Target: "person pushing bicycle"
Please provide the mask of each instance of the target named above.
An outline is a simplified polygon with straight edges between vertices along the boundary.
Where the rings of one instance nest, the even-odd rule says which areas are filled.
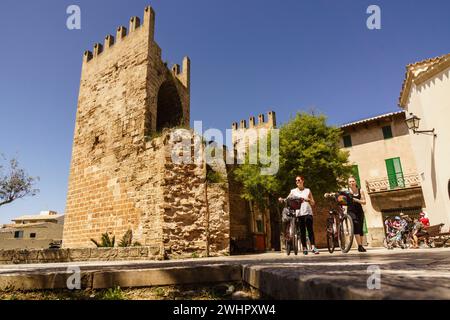
[[[366,201],[364,193],[359,187],[356,182],[356,179],[351,175],[348,180],[348,190],[352,198],[352,202],[348,206],[347,213],[352,217],[354,226],[354,232],[355,238],[357,242],[359,252],[366,252],[366,250],[363,246],[363,239],[364,233],[363,229],[365,217],[364,215],[364,211],[362,206],[366,204]]]
[[[289,199],[302,199],[300,209],[296,210],[296,216],[300,224],[300,232],[301,242],[304,249],[302,254],[307,255],[308,253],[306,239],[306,230],[308,230],[308,236],[310,241],[312,252],[315,254],[319,254],[319,252],[315,245],[314,233],[313,228],[313,211],[311,205],[316,205],[312,194],[309,188],[305,188],[304,183],[304,178],[301,176],[296,176],[296,182],[297,188],[291,190],[291,191],[287,198],[279,198],[279,202],[283,202]]]

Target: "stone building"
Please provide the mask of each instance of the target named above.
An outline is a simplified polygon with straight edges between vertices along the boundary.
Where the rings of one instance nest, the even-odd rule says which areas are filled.
[[[155,14],[151,7],[146,7],[144,13],[143,23],[137,16],[130,19],[128,32],[124,26],[117,28],[116,37],[107,35],[103,44],[95,44],[93,52],[85,52],[83,60],[67,199],[63,239],[63,247],[92,247],[91,238],[97,239],[105,232],[110,232],[119,238],[129,230],[133,232],[133,239],[142,245],[154,247],[155,254],[166,255],[193,254],[198,253],[223,254],[229,251],[229,219],[228,182],[211,184],[206,191],[206,166],[196,164],[177,164],[172,161],[173,142],[170,135],[174,128],[190,126],[190,61],[188,57],[183,59],[182,67],[175,65],[170,68],[161,59],[161,49],[154,40]]]
[[[449,54],[408,65],[403,86],[400,97],[399,105],[409,117],[413,115],[420,119],[419,127],[415,128],[415,132],[411,130],[411,142],[413,154],[416,161],[427,209],[431,224],[437,224],[444,223],[446,231],[450,226],[450,129],[449,123],[450,99],[450,54]],[[419,133],[418,131],[427,131],[434,129],[434,132]]]
[[[280,214],[269,202],[266,210],[259,209],[257,205],[249,201],[244,200],[241,196],[242,186],[238,182],[233,180],[233,176],[229,175],[230,194],[231,230],[230,230],[235,251],[253,251],[280,250]],[[232,123],[232,137],[233,149],[238,159],[238,153],[246,154],[250,145],[256,145],[259,137],[264,134],[265,135],[272,129],[276,129],[276,115],[274,111],[270,111],[266,114],[259,114],[257,123],[254,116],[250,117],[247,125],[247,120]],[[231,165],[228,170],[233,170],[235,166]]]
[[[64,219],[64,215],[58,213],[54,211],[43,211],[36,215],[27,215],[21,216],[12,220],[13,224],[5,224],[0,227],[0,249],[48,249],[52,243],[60,243],[62,239]]]
[[[341,127],[343,133],[341,147],[349,152],[349,162],[353,164],[353,171],[358,184],[365,193],[367,202],[364,208],[368,233],[367,242],[372,246],[381,246],[384,238],[384,221],[386,217],[398,215],[402,212],[413,216],[418,215],[425,205],[416,163],[411,146],[411,140],[405,120],[405,115],[404,111],[398,111],[346,124]]]

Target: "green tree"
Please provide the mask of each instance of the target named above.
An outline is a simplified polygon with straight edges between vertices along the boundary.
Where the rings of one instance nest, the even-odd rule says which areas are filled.
[[[243,164],[234,170],[235,179],[243,184],[243,198],[255,201],[259,206],[264,206],[268,198],[272,201],[279,196],[285,197],[295,185],[295,175],[302,175],[305,179],[305,184],[319,200],[324,193],[337,190],[344,184],[352,169],[348,162],[348,153],[341,150],[339,144],[341,133],[339,128],[327,125],[325,116],[301,112],[281,126],[279,135],[280,139],[279,157],[280,161],[279,169],[277,175],[267,176],[261,175],[260,165]]]

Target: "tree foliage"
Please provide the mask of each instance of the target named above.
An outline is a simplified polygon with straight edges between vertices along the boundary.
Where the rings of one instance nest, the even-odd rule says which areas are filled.
[[[27,174],[24,169],[20,168],[19,164],[17,159],[13,158],[14,159],[9,160],[9,168],[5,170],[4,166],[0,165],[0,206],[10,203],[18,199],[23,198],[27,196],[33,196],[37,194],[40,190],[34,188],[35,183],[40,179],[37,177],[32,177]],[[5,158],[2,156],[3,160]]]
[[[261,165],[244,164],[235,169],[234,173],[235,179],[243,183],[243,198],[254,201],[262,207],[268,199],[280,196],[285,197],[295,185],[295,175],[302,175],[305,179],[305,184],[315,195],[321,195],[326,192],[338,190],[343,184],[351,173],[351,167],[348,163],[348,153],[341,150],[339,144],[341,133],[339,128],[328,126],[324,115],[316,115],[302,112],[292,118],[280,128],[279,169],[277,175],[267,176],[261,175]]]

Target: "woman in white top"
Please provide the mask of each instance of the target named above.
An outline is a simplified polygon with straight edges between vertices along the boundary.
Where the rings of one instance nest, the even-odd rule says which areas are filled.
[[[301,176],[296,176],[296,182],[297,188],[291,190],[291,191],[287,198],[299,198],[303,199],[300,209],[296,211],[296,215],[299,221],[301,236],[301,240],[304,250],[303,252],[306,256],[308,253],[306,242],[306,230],[308,231],[308,235],[313,253],[315,254],[319,254],[319,252],[315,246],[315,243],[313,227],[313,211],[311,205],[314,205],[315,203],[313,196],[310,189],[304,187],[304,178]],[[280,198],[279,199],[280,203],[286,199]]]

